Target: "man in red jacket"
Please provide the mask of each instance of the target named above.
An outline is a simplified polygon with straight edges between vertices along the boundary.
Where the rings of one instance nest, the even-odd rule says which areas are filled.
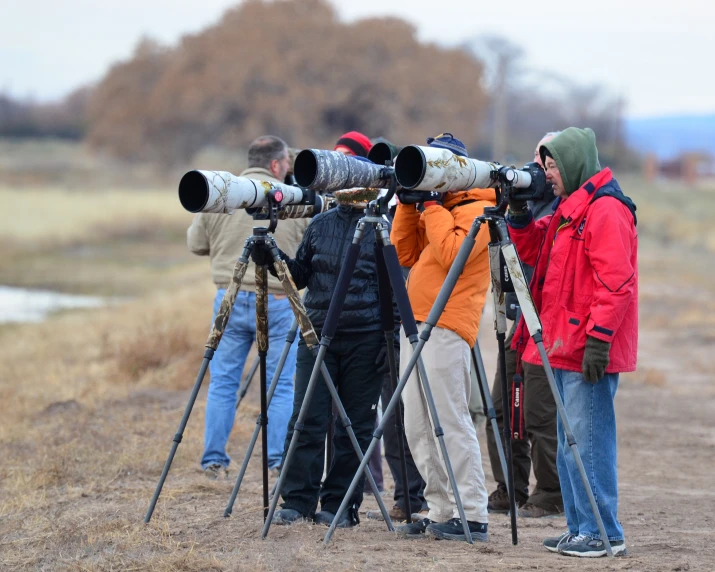
[[[637,297],[637,242],[635,206],[622,192],[610,169],[600,167],[594,132],[589,129],[569,128],[539,148],[548,181],[552,183],[557,198],[554,213],[535,222],[525,202],[510,200],[508,218],[511,236],[523,261],[535,268],[530,288],[542,321],[544,343],[569,420],[614,553],[620,555],[626,552],[623,530],[617,518],[618,500],[616,430],[614,403],[620,372],[634,371],[636,364],[638,324]],[[566,442],[563,427],[559,418],[557,464],[568,528],[561,537],[545,539],[544,545],[548,550],[572,556],[587,557],[605,556],[606,552],[574,459]],[[511,343],[525,362],[540,365],[542,360],[522,318]]]

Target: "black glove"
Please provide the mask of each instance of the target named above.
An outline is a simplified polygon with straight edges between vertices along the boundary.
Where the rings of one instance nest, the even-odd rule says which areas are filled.
[[[436,202],[441,205],[443,201],[443,193],[422,191],[409,191],[403,190],[396,194],[401,204],[420,204],[431,201]]]
[[[381,348],[376,358],[374,363],[378,366],[377,373],[384,374],[389,372],[389,363],[387,355],[387,346],[385,343]],[[395,348],[395,362],[399,377],[399,344],[395,342],[394,350]]]
[[[273,265],[273,257],[268,246],[263,243],[254,243],[251,253],[251,260],[258,266],[266,266],[270,269]]]
[[[251,260],[258,266],[266,266],[269,273],[275,277],[277,276],[274,266],[274,260],[269,246],[264,243],[255,243],[251,253]],[[288,255],[279,249],[278,248],[279,257],[284,261],[289,259]]]
[[[512,198],[510,194],[508,202],[508,211],[506,220],[509,224],[513,224],[518,227],[522,227],[528,224],[532,216],[526,200],[520,200]]]
[[[510,196],[508,202],[508,206],[510,214],[514,216],[518,216],[524,214],[528,211],[528,204],[526,200],[521,200],[515,199]]]
[[[587,336],[585,350],[582,365],[582,371],[585,381],[592,383],[596,383],[604,376],[606,368],[610,361],[609,353],[610,353],[611,344],[591,336]]]

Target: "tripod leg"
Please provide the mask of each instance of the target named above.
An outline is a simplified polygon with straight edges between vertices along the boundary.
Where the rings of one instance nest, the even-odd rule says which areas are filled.
[[[184,431],[202,383],[210,361],[214,355],[214,350],[209,348],[205,352],[202,364],[196,379],[188,402],[176,433],[174,436],[172,446],[153,496],[151,500],[149,508],[144,519],[145,524],[149,522],[153,514],[157,502],[170,468],[177,449],[179,444],[182,440]]]
[[[230,516],[239,490],[246,472],[249,461],[258,438],[261,427],[261,419],[259,414],[253,434],[245,454],[243,462],[229,501],[224,513],[225,518]],[[281,374],[291,347],[295,340],[297,333],[298,324],[295,319],[286,337],[285,344],[279,362],[268,390],[267,403],[269,406]]]
[[[567,442],[573,455],[596,522],[603,542],[609,557],[613,557],[612,548],[582,461],[561,397],[558,391],[551,366],[543,343],[541,323],[527,284],[523,277],[523,271],[514,244],[509,241],[505,224],[502,220],[498,228],[502,242],[502,251],[528,330],[538,349],[556,405],[558,414],[562,422]]]
[[[334,450],[334,446],[335,426],[336,418],[334,405],[331,402],[331,409],[326,438],[326,448],[325,471],[325,475],[329,472],[333,462]]]
[[[250,369],[244,378],[238,398],[236,408],[237,410],[244,398],[257,371],[259,367],[260,363],[260,357],[257,356],[252,364]]]
[[[506,372],[506,361],[505,338],[506,335],[504,331],[497,331],[498,350],[501,372],[502,404],[502,436],[504,441],[506,472],[504,473],[506,481],[510,507],[510,520],[512,535],[512,545],[518,544],[517,519],[517,510],[515,495],[515,490],[513,468],[511,431],[510,409],[507,403],[507,399],[509,394]]]
[[[497,437],[495,440],[501,467],[504,475],[507,475],[507,465],[502,441],[500,436],[496,414],[488,385],[484,365],[477,341],[472,351],[472,359],[476,370],[482,397],[485,409],[485,414],[491,425],[495,436]]]
[[[416,324],[394,246],[389,243],[389,231],[383,226],[379,228],[379,238],[383,244],[383,254],[405,333],[413,347],[413,352],[393,396],[384,412],[382,420],[373,434],[373,438],[366,452],[365,456],[331,525],[324,539],[324,545],[328,545],[340,516],[347,506],[349,499],[354,492],[366,464],[383,433],[385,423],[396,407],[408,379],[418,361],[421,352],[429,336],[429,332],[441,315],[470,255],[475,243],[475,238],[481,226],[481,220],[475,219],[445,279],[426,321],[427,326],[420,335],[418,340]],[[466,519],[463,519],[463,526],[467,540],[473,543]],[[459,494],[458,489],[454,487],[455,501]]]
[[[321,373],[331,395],[333,403],[359,460],[362,461],[363,455],[353,429],[350,421],[344,408],[324,362],[321,366]],[[366,465],[364,473],[367,480],[373,492],[381,512],[389,530],[394,532],[394,527],[390,518],[388,511],[380,494],[378,488],[368,467]]]
[[[257,265],[255,269],[256,289],[256,337],[260,366],[260,398],[261,416],[262,461],[263,496],[264,520],[268,514],[269,497],[268,474],[268,451],[267,428],[268,421],[267,386],[267,355],[269,344],[267,273],[266,267]]]
[[[512,537],[512,544],[516,545],[518,541],[517,520],[517,510],[514,481],[512,455],[510,408],[507,403],[508,402],[509,390],[506,369],[506,352],[505,343],[507,328],[505,298],[502,288],[500,264],[500,237],[494,221],[490,218],[489,227],[491,241],[489,245],[489,256],[493,306],[494,310],[494,327],[498,344],[498,352],[499,366],[501,373],[499,381],[502,392],[502,430],[501,437],[504,443],[506,470],[504,474],[509,500],[509,511]]]
[[[209,364],[217,348],[227,324],[241,284],[246,271],[253,243],[250,238],[245,242],[243,251],[235,266],[232,282],[226,291],[205,346],[207,348],[188,402],[173,441],[172,446],[148,509],[144,519],[145,524],[150,521],[179,444],[182,440],[183,434]]]
[[[375,249],[376,255],[381,320],[387,347],[387,357],[391,387],[393,394],[397,385],[398,373],[395,352],[394,316],[392,302],[392,292],[390,284],[390,278],[385,263],[383,251],[384,246],[381,240],[377,240]],[[402,404],[399,400],[395,414],[395,423],[396,437],[398,441],[398,452],[400,461],[401,481],[403,492],[403,502],[407,523],[411,522],[412,509],[411,504],[405,452]]]
[[[324,360],[325,355],[328,346],[320,345],[316,359],[316,365],[311,374],[306,391],[293,432],[289,446],[283,462],[283,465],[268,513],[265,519],[261,535],[264,540],[270,528],[270,527],[284,483],[295,450],[297,446],[299,437],[304,427],[304,423],[308,412],[308,408],[314,392],[318,377],[320,365]]]

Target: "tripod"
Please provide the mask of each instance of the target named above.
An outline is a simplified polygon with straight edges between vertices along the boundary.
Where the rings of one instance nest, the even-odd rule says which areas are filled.
[[[485,416],[490,423],[494,431],[498,436],[498,424],[496,414],[490,392],[483,361],[479,347],[478,340],[472,349],[472,363],[476,373]],[[507,466],[503,443],[500,439],[496,439],[496,444],[499,460],[504,475],[508,474]]]
[[[522,267],[514,245],[510,240],[503,213],[503,207],[488,208],[483,215],[475,219],[445,280],[426,322],[428,328],[433,327],[442,312],[462,270],[474,246],[476,236],[482,224],[486,222],[489,226],[492,242],[490,246],[490,262],[495,310],[495,321],[502,365],[502,385],[506,396],[506,375],[504,345],[506,330],[506,317],[504,293],[501,287],[501,276],[498,253],[503,255],[507,272],[513,284],[527,328],[538,349],[542,361],[564,430],[565,436],[576,463],[604,544],[609,557],[613,557],[612,549],[578,450],[576,442],[559,393],[543,342],[541,323],[527,284],[524,278]],[[406,382],[416,359],[414,354],[397,388],[400,392]],[[513,508],[513,476],[510,485],[510,501]],[[510,430],[508,418],[505,414],[505,432]],[[512,527],[515,523],[515,512],[512,508]],[[512,539],[516,540],[516,529],[512,528]],[[507,469],[511,469],[511,460],[507,458]],[[329,542],[331,530],[323,542]],[[394,406],[394,397],[387,408]],[[508,407],[504,406],[504,412],[508,411]],[[509,451],[510,440],[506,444]],[[351,487],[357,482],[354,478]],[[422,349],[418,347],[414,353]],[[508,196],[508,189],[504,196]]]
[[[388,228],[383,214],[394,189],[394,185],[389,194],[378,201],[371,202],[366,209],[365,216],[358,221],[353,240],[344,259],[322,332],[320,347],[297,422],[296,428],[303,422],[318,372],[337,328],[337,323],[360,252],[360,244],[367,226],[372,226],[376,234],[376,258],[379,284],[384,283],[379,292],[382,324],[387,344],[387,355],[391,376],[397,377],[394,353],[394,319],[392,313],[392,296],[386,296],[385,286],[389,282],[394,293],[406,335],[414,349],[424,345],[425,339],[418,340],[418,330],[410,304],[394,245],[390,244]],[[466,537],[471,544],[472,540],[443,436],[444,432],[441,427],[424,365],[419,357],[419,351],[415,350],[410,362],[410,370],[418,363],[420,382],[427,401],[429,411],[440,446]],[[397,405],[404,382],[398,386],[378,428],[374,431],[371,443],[329,529],[327,539],[332,534],[358,486],[361,474],[366,470],[369,458],[382,435],[385,423]],[[297,436],[294,432],[284,463],[284,467],[262,533],[263,539],[267,535],[283,484],[283,481],[297,444]],[[386,518],[389,530],[394,530],[390,519]]]
[[[252,249],[258,244],[266,245],[272,254],[274,268],[288,299],[307,346],[313,349],[319,341],[313,329],[304,306],[292,281],[287,267],[281,259],[274,238],[267,233],[275,229],[276,218],[272,215],[270,228],[257,227],[253,229],[253,235],[246,240],[243,251],[235,266],[232,281],[222,301],[207,341],[203,360],[169,454],[144,520],[147,524],[151,518],[187,423],[210,361],[213,357],[230,318],[231,312],[248,265]],[[268,349],[267,286],[267,268],[263,266],[256,266],[256,338],[259,356],[261,395],[261,410],[252,442],[254,446],[258,431],[261,431],[262,444],[263,494],[264,517],[267,516],[269,496],[268,487],[267,440],[267,417],[268,397],[266,389],[266,358]],[[272,396],[280,374],[281,365],[272,379],[270,396]],[[322,373],[329,387],[334,387],[326,368]],[[377,494],[382,514],[387,517],[387,510]],[[353,433],[352,440],[360,457],[361,453]],[[367,471],[370,484],[376,492],[377,487]],[[242,478],[248,461],[248,456],[242,468]],[[272,202],[270,210],[276,209],[276,205]]]

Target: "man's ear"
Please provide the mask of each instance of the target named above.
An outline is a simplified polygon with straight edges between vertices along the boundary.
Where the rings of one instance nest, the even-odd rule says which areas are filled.
[[[280,161],[276,159],[273,159],[270,164],[269,169],[273,175],[274,174],[277,178],[279,171],[280,173]]]

